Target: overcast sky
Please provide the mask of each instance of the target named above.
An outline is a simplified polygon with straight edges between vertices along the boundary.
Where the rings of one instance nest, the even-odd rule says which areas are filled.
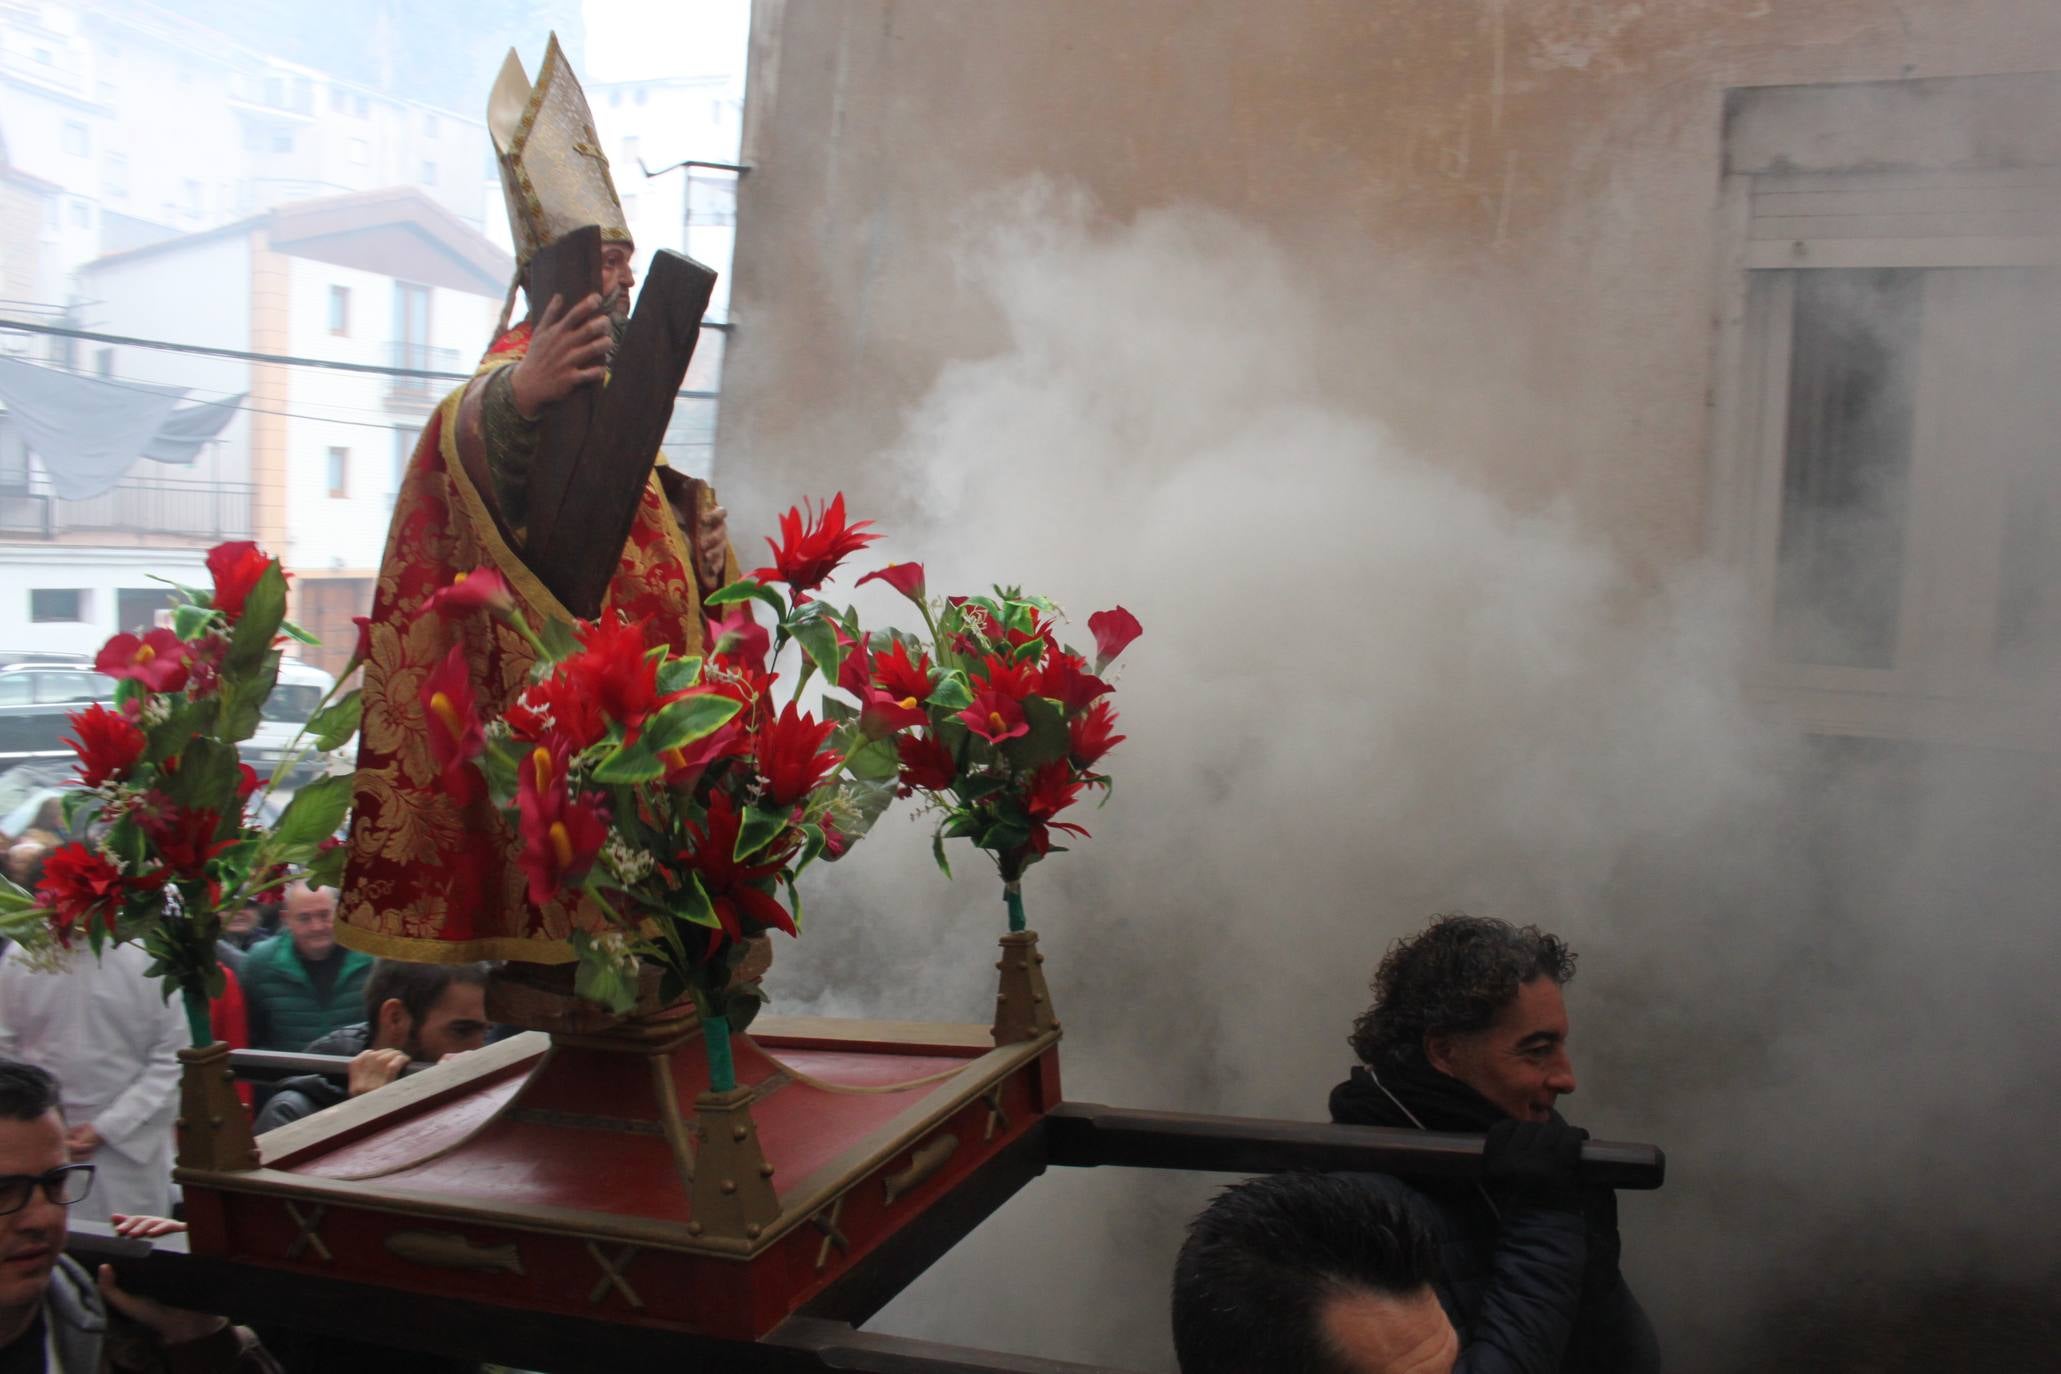
[[[742,80],[749,24],[750,0],[584,0],[588,69],[581,74],[588,81],[618,81],[720,73]]]

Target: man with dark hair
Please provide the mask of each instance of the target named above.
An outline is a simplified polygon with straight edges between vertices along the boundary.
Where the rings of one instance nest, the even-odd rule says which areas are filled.
[[[230,1325],[225,1318],[175,1309],[121,1290],[109,1266],[101,1266],[97,1283],[64,1253],[69,1206],[91,1194],[95,1166],[70,1162],[58,1085],[48,1073],[18,1061],[0,1058],[0,1371],[12,1374],[98,1374],[110,1371],[180,1371],[184,1374],[278,1374],[279,1368],[248,1331]]]
[[[1431,1285],[1437,1271],[1436,1240],[1408,1189],[1381,1176],[1286,1173],[1247,1181],[1226,1189],[1192,1222],[1176,1263],[1172,1297],[1172,1324],[1178,1364],[1184,1374],[1449,1374],[1459,1343]]]
[[[1620,1275],[1615,1193],[1577,1179],[1582,1131],[1561,1119],[1554,1103],[1576,1089],[1563,987],[1574,976],[1575,956],[1563,941],[1534,927],[1463,915],[1445,915],[1390,949],[1373,978],[1374,1002],[1355,1024],[1351,1042],[1362,1063],[1330,1096],[1331,1116],[1339,1123],[1489,1134],[1482,1180],[1411,1178],[1408,1183],[1436,1211],[1443,1274],[1436,1288],[1465,1350],[1461,1367],[1580,1374],[1646,1374],[1661,1367],[1653,1327]]]
[[[423,964],[381,959],[374,963],[364,991],[365,1020],[330,1032],[305,1045],[303,1053],[353,1056],[346,1085],[316,1074],[285,1079],[257,1117],[254,1130],[261,1133],[393,1082],[410,1062],[433,1062],[483,1046],[490,1027],[485,1015],[486,964]]]

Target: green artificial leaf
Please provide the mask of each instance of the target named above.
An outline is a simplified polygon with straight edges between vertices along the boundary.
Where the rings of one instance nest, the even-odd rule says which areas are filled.
[[[784,831],[788,823],[788,813],[748,805],[743,809],[736,843],[733,850],[733,859],[741,861],[773,840]]]
[[[528,747],[506,740],[489,740],[478,762],[486,779],[490,793],[497,798],[512,798],[518,790],[519,784],[518,770],[522,761],[528,754]]]
[[[981,833],[975,840],[976,846],[999,853],[1004,853],[1021,848],[1028,843],[1030,833],[1027,827],[1014,821],[997,821]]]
[[[970,774],[956,789],[967,803],[974,802],[1007,789],[1010,781],[1006,775],[991,773]]]
[[[822,718],[842,725],[856,720],[859,714],[858,708],[836,697],[825,696],[821,700],[821,710]]]
[[[898,777],[899,757],[893,737],[886,736],[866,742],[846,757],[845,768],[852,777],[868,781],[879,781]]]
[[[230,647],[223,666],[225,676],[246,673],[256,668],[268,652],[284,618],[286,599],[286,584],[278,562],[274,560],[251,588],[231,637]]]
[[[273,863],[305,863],[320,842],[336,833],[349,810],[354,790],[354,775],[342,774],[323,777],[307,783],[298,789],[266,839],[267,856]]]
[[[703,663],[700,657],[690,656],[671,659],[661,665],[657,678],[658,691],[666,696],[699,684]]]
[[[1025,698],[1022,705],[1030,729],[1028,734],[1007,741],[1002,747],[1012,766],[1020,771],[1030,771],[1066,756],[1070,748],[1070,739],[1062,707],[1056,701],[1032,694]]]
[[[839,827],[849,844],[863,837],[889,808],[897,796],[898,780],[892,778],[875,781],[854,781],[844,784],[841,791],[845,804],[840,812]]]
[[[987,823],[979,812],[970,810],[955,811],[941,828],[941,833],[948,838],[969,838],[978,834]]]
[[[577,955],[574,990],[577,996],[602,1005],[614,1013],[620,1014],[631,1009],[636,1003],[636,984],[613,958],[603,953],[585,932],[575,931],[569,939]]]
[[[655,756],[666,749],[679,747],[702,739],[724,726],[739,713],[743,705],[732,698],[710,694],[697,694],[672,702],[646,718],[637,743]]]
[[[212,592],[198,589],[157,574],[145,574],[146,578],[172,588],[184,596],[188,602],[205,607],[212,607]]]
[[[19,912],[36,908],[36,901],[34,895],[3,875],[0,875],[0,914]]]
[[[798,617],[790,626],[790,632],[813,664],[830,682],[836,679],[843,656],[832,622],[820,616]]]
[[[821,854],[827,842],[821,826],[813,823],[805,823],[799,827],[804,842],[794,865],[794,872],[797,876],[804,870]]]
[[[305,645],[319,646],[322,642],[319,638],[290,620],[282,620],[279,628],[289,637]]]
[[[311,861],[305,865],[303,876],[310,887],[340,887],[348,857],[347,846],[338,845],[325,850],[319,850]]]
[[[953,876],[946,855],[944,844],[945,838],[944,828],[941,827],[932,834],[932,855],[938,867],[949,880]]]
[[[788,609],[785,600],[777,590],[750,578],[729,584],[702,599],[704,606],[721,606],[752,600],[761,601],[771,608],[777,620],[787,619]]]
[[[555,617],[546,619],[538,630],[538,636],[551,663],[561,662],[579,652],[580,646],[573,628],[566,622]]]
[[[1044,650],[1043,641],[1036,639],[1030,639],[1014,647],[1010,654],[1011,664],[1019,665],[1036,659]]]
[[[972,704],[974,696],[965,673],[958,669],[952,669],[942,674],[925,703],[931,709],[952,713],[964,710]]]
[[[743,1033],[755,1019],[764,1004],[763,994],[753,996],[754,988],[740,988],[734,991],[725,999],[723,1015],[733,1033]]]
[[[233,743],[246,741],[255,733],[261,719],[262,707],[275,687],[282,656],[275,650],[266,650],[255,664],[249,665],[233,673],[225,669],[220,695],[220,718],[217,731],[221,738]]]
[[[316,749],[325,752],[338,748],[359,731],[362,713],[362,697],[359,689],[353,689],[341,698],[334,701],[308,721],[305,732],[312,737]]]
[[[699,873],[690,870],[686,875],[686,881],[674,895],[671,913],[690,923],[710,929],[721,929],[721,923],[715,912],[709,895]]]
[[[180,751],[177,771],[169,774],[162,780],[162,792],[174,803],[183,808],[212,810],[226,818],[238,810],[235,799],[236,787],[240,776],[236,752],[231,745],[219,739],[195,737]]]
[[[101,798],[93,792],[75,788],[62,796],[61,806],[66,834],[77,834],[82,828],[79,818],[81,813],[99,809]]]
[[[789,908],[789,918],[793,925],[798,936],[804,928],[804,904],[800,893],[796,885],[794,873],[790,871],[784,877],[784,882],[788,896]]]
[[[666,766],[649,745],[649,735],[644,735],[631,745],[618,744],[596,765],[591,776],[595,781],[605,783],[633,783],[653,781],[665,775]]]
[[[176,704],[164,719],[147,731],[147,745],[144,757],[146,763],[157,764],[179,752],[189,740],[198,735],[213,735],[221,704],[220,695]]]
[[[216,614],[208,607],[186,603],[173,607],[172,627],[176,635],[183,641],[190,641],[200,637]]]

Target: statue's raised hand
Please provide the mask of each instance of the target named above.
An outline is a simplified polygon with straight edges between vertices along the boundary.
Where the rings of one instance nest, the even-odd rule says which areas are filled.
[[[534,329],[524,358],[516,365],[511,379],[512,397],[520,414],[531,420],[540,416],[545,408],[563,399],[579,386],[602,380],[613,341],[613,329],[599,296],[589,295],[569,307],[554,293]]]

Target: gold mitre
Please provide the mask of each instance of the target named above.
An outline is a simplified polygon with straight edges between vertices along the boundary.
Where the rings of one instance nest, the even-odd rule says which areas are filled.
[[[534,87],[530,83],[516,51],[511,48],[490,94],[487,123],[496,151],[519,268],[526,266],[534,253],[570,231],[592,224],[599,225],[603,241],[633,241],[584,94],[553,32]]]

